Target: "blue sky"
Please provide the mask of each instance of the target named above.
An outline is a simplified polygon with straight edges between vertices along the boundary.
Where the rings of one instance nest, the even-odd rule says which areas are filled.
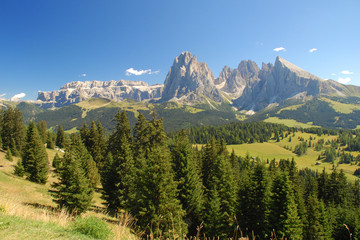
[[[273,62],[278,55],[306,70],[324,79],[329,78],[360,86],[360,0],[331,1],[306,1],[275,1],[261,0],[245,1],[233,0],[179,1],[135,0],[131,1],[113,0],[2,0],[0,4],[0,98],[8,99],[17,94],[26,93],[24,99],[36,99],[38,91],[57,90],[67,82],[76,81],[101,80],[105,81],[122,79],[147,81],[150,85],[163,82],[174,58],[184,51],[189,51],[196,55],[198,60],[206,62],[217,78],[225,64],[235,69],[242,59],[251,59],[259,64]]]

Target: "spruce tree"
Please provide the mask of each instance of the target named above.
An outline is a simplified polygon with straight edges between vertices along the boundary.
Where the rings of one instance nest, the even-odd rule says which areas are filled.
[[[6,152],[5,158],[10,161],[14,161],[13,160],[12,154],[10,148],[8,148]]]
[[[102,197],[106,202],[108,212],[112,215],[116,215],[116,213],[121,209],[117,209],[119,205],[117,197],[118,191],[113,191],[116,189],[118,180],[117,171],[115,166],[114,168],[114,160],[112,154],[109,152],[105,159],[105,163],[102,171],[102,175],[101,180],[103,192],[102,193]]]
[[[48,159],[44,145],[41,140],[34,122],[30,122],[27,132],[26,143],[24,149],[22,158],[22,162],[24,166],[25,171],[27,174],[29,180],[35,182],[45,184],[48,177],[48,172],[49,168],[48,163]]]
[[[150,137],[148,124],[145,118],[141,112],[138,117],[137,122],[135,125],[134,129],[133,140],[134,142],[133,147],[135,166],[138,169],[142,169],[145,163],[145,153],[148,149],[149,143],[149,139]]]
[[[94,153],[94,157],[93,157],[100,171],[101,171],[104,165],[106,155],[107,151],[107,138],[106,138],[104,129],[100,121],[98,121],[97,126],[98,137],[97,140],[97,146],[98,152]]]
[[[86,122],[85,121],[83,125],[80,129],[79,134],[80,132],[80,136],[82,140],[82,141],[87,149],[89,150],[91,147],[89,141],[90,135],[90,131]]]
[[[72,154],[74,154],[77,160],[78,158],[79,160],[87,178],[88,178],[90,182],[90,186],[95,189],[95,187],[99,184],[100,180],[100,176],[97,169],[96,164],[83,143],[80,136],[78,135],[73,135],[71,140],[72,150]]]
[[[110,137],[109,144],[109,148],[112,158],[108,159],[107,164],[111,164],[111,166],[106,166],[106,170],[103,175],[103,183],[105,192],[104,197],[108,204],[108,210],[113,213],[115,213],[121,209],[130,210],[132,200],[134,199],[135,166],[134,165],[132,149],[132,142],[130,125],[125,111],[121,112],[119,111],[115,117],[116,125],[115,130]]]
[[[318,200],[316,195],[312,194],[313,195],[310,195],[306,205],[307,207],[307,224],[304,228],[304,237],[309,240],[324,239],[325,232],[324,231],[324,227],[321,222],[321,210],[320,203]]]
[[[58,146],[60,148],[65,148],[66,144],[65,135],[62,125],[61,124],[58,128],[56,140],[56,146]]]
[[[55,173],[56,172],[61,168],[62,162],[58,154],[57,152],[53,159],[52,165],[55,169]]]
[[[220,144],[213,139],[205,146],[205,151],[203,161],[204,184],[207,190],[208,201],[210,201],[211,191],[217,190],[221,204],[221,232],[217,232],[217,236],[224,238],[232,236],[235,225],[234,217],[236,213],[237,195],[237,183],[234,176],[234,172],[231,166],[230,157],[226,149],[226,146],[223,140]],[[205,222],[209,222],[213,219],[205,219]],[[209,229],[204,229],[208,233]],[[209,237],[215,237],[214,235]]]
[[[14,175],[16,175],[20,177],[23,177],[25,174],[25,172],[22,162],[21,158],[14,167]]]
[[[206,210],[204,216],[205,221],[204,222],[204,226],[206,230],[206,236],[211,239],[215,239],[215,237],[220,235],[219,234],[224,230],[222,225],[223,221],[223,216],[221,208],[221,200],[217,190],[215,186],[215,188],[209,191],[208,194],[208,199],[206,203]]]
[[[195,163],[194,152],[188,138],[187,133],[183,130],[178,133],[172,146],[171,147],[171,153],[173,161],[173,166],[175,173],[175,180],[178,182],[179,198],[184,210],[186,211],[185,221],[189,227],[189,231],[190,235],[194,235],[196,232],[196,228],[201,225],[202,219],[202,213],[204,206],[204,188],[201,181],[200,174],[200,170]]]
[[[47,136],[46,145],[48,149],[54,149],[55,147],[55,146],[52,134],[49,130],[47,133]]]
[[[242,181],[241,188],[239,192],[239,208],[238,217],[240,226],[242,231],[248,230],[250,235],[252,232],[260,239],[265,239],[269,234],[269,229],[267,228],[268,220],[269,209],[270,195],[270,186],[271,180],[264,164],[259,161],[254,167],[248,174],[248,178],[243,178]]]
[[[57,203],[60,208],[65,208],[71,213],[76,215],[85,212],[91,205],[94,190],[92,186],[85,170],[82,165],[83,165],[82,157],[79,153],[79,147],[75,145],[79,142],[73,142],[66,150],[63,159],[62,158],[63,163],[56,173],[59,179],[58,181],[52,184],[52,190],[50,190],[51,194],[53,197],[53,201]]]
[[[94,121],[92,121],[90,130],[89,134],[88,145],[88,150],[92,156],[99,170],[103,168],[104,163],[104,159],[106,152],[106,144],[105,137],[100,121],[97,126]]]
[[[285,237],[291,239],[302,239],[303,236],[302,231],[303,226],[300,217],[298,216],[297,205],[295,201],[290,180],[286,172],[280,172],[280,171],[276,173],[273,181],[272,190],[272,194],[271,198],[270,207],[269,222],[271,227],[275,232],[278,237]]]
[[[45,144],[47,140],[47,125],[46,121],[43,120],[39,122],[38,121],[37,126],[38,132],[42,142],[44,143],[42,144]]]
[[[25,127],[24,127],[22,114],[19,109],[15,108],[9,107],[4,113],[2,120],[3,121],[2,128],[1,137],[2,135],[2,142],[4,150],[10,149],[13,155],[18,156],[20,156],[20,154],[24,145],[25,133]]]
[[[177,184],[174,180],[174,173],[172,169],[170,152],[166,141],[167,139],[164,132],[162,120],[153,119],[148,125],[148,131],[149,135],[148,142],[144,142],[148,146],[145,150],[146,161],[141,171],[138,172],[137,181],[135,209],[133,213],[138,220],[138,225],[145,229],[146,233],[154,235],[156,237],[162,236],[166,238],[175,236],[180,237],[187,233],[187,227],[183,220],[185,212],[181,207],[180,201],[177,198]]]

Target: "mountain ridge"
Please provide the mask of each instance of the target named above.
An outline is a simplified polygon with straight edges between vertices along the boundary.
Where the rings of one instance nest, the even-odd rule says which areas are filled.
[[[58,90],[49,92],[40,91],[37,99],[34,103],[45,108],[51,108],[64,106],[79,102],[94,97],[105,98],[120,102],[128,98],[140,101],[159,103],[173,101],[188,105],[197,104],[212,101],[218,103],[229,102],[240,111],[256,112],[269,107],[281,105],[285,101],[293,98],[305,101],[308,96],[317,96],[322,95],[343,97],[360,95],[360,87],[344,85],[332,80],[324,80],[286,60],[278,56],[274,63],[262,63],[261,69],[253,60],[242,60],[236,69],[225,66],[217,79],[205,62],[199,62],[196,56],[186,51],[175,58],[169,70],[164,83],[150,86],[146,82],[125,80],[72,82],[66,84]]]

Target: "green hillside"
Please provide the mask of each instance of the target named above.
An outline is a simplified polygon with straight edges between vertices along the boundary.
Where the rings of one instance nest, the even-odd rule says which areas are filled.
[[[357,128],[360,122],[360,97],[349,97],[345,98],[339,97],[316,97],[303,103],[294,101],[284,103],[284,105],[275,108],[262,110],[254,115],[249,117],[247,121],[264,120],[269,122],[285,124],[289,126],[304,127],[310,127],[317,126],[325,128],[335,129],[339,128],[346,129],[353,129]]]
[[[318,135],[310,133],[304,133],[299,131],[292,135],[291,136],[291,142],[289,142],[289,137],[282,139],[278,142],[271,140],[269,142],[261,143],[230,145],[227,146],[230,153],[233,149],[236,154],[244,157],[248,154],[253,157],[258,158],[265,161],[275,159],[277,162],[281,159],[290,159],[294,158],[299,169],[309,168],[321,172],[324,168],[327,172],[331,172],[335,166],[338,170],[342,169],[350,181],[353,181],[359,177],[354,176],[355,170],[359,168],[358,164],[353,163],[349,164],[340,164],[340,157],[333,163],[318,160],[319,154],[323,160],[323,156],[324,150],[319,151],[315,151],[314,147],[309,147],[305,155],[299,156],[292,151],[295,147],[297,145],[303,141],[299,139],[303,139],[308,142],[311,137],[314,144],[320,139],[324,139],[325,142],[337,139],[338,136],[324,135],[319,137]],[[352,152],[352,156],[358,156],[360,152]],[[346,148],[344,147],[339,149],[339,152]]]
[[[305,102],[298,100],[288,100],[279,106],[262,110],[253,115],[246,115],[242,112],[236,111],[229,102],[220,104],[212,102],[212,106],[206,103],[189,106],[180,104],[175,102],[158,103],[140,102],[128,99],[121,102],[115,102],[107,99],[95,98],[89,99],[79,103],[52,110],[45,110],[30,103],[22,102],[17,104],[17,106],[22,112],[26,124],[31,120],[39,121],[45,120],[49,127],[55,128],[62,124],[65,130],[77,130],[83,125],[84,121],[90,123],[92,120],[101,122],[106,130],[110,132],[113,126],[113,116],[120,110],[126,110],[131,126],[134,126],[136,119],[140,112],[148,119],[152,119],[154,110],[158,118],[164,118],[164,126],[166,131],[173,131],[194,126],[209,125],[220,125],[226,123],[237,121],[263,121],[275,123],[284,124],[290,127],[320,127],[334,129],[357,129],[360,122],[360,97],[328,97],[323,96],[319,97],[308,97]],[[5,106],[16,105],[15,103],[4,102]]]
[[[24,114],[25,123],[31,120],[39,121],[46,120],[48,127],[54,127],[62,125],[65,130],[78,129],[82,126],[84,122],[90,123],[92,120],[101,122],[105,129],[110,132],[113,126],[113,116],[120,110],[126,110],[131,126],[134,126],[137,118],[140,112],[148,119],[152,119],[155,110],[157,118],[164,118],[164,126],[166,131],[172,131],[193,126],[208,125],[216,125],[236,121],[240,114],[235,112],[232,108],[230,104],[226,103],[215,105],[216,109],[210,108],[209,104],[202,104],[190,106],[183,105],[173,102],[156,104],[145,102],[138,102],[134,100],[127,100],[120,102],[116,102],[106,99],[92,98],[79,103],[52,110],[44,110],[31,104],[22,104],[20,109]]]

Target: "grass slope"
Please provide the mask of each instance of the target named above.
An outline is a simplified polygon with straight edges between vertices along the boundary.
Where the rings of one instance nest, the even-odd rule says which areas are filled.
[[[53,174],[51,173],[47,184],[43,185],[33,183],[12,174],[14,166],[19,158],[14,157],[14,161],[10,162],[5,159],[5,153],[0,150],[0,239],[91,239],[91,238],[73,231],[70,227],[73,220],[73,217],[63,211],[58,211],[48,191],[52,182],[56,180]],[[122,216],[118,219],[113,219],[103,213],[105,209],[100,198],[100,194],[96,193],[94,199],[93,206],[84,216],[94,216],[108,221],[108,226],[112,229],[114,239],[138,239],[135,235],[131,234],[130,230],[127,226],[131,225],[131,218],[126,215]],[[47,150],[50,163],[57,151],[55,150]]]
[[[289,137],[283,139],[278,142],[274,140],[264,143],[258,143],[235,145],[229,145],[227,146],[230,153],[233,149],[236,154],[243,157],[248,154],[253,157],[258,157],[262,160],[267,161],[267,159],[271,160],[275,158],[277,162],[281,159],[291,159],[293,156],[295,160],[299,169],[309,168],[321,172],[324,168],[327,172],[331,172],[335,166],[338,170],[342,169],[350,181],[354,181],[357,177],[353,175],[354,171],[360,166],[348,164],[338,164],[338,159],[334,164],[323,162],[322,161],[320,165],[316,165],[318,156],[321,155],[322,151],[316,151],[312,148],[308,149],[307,153],[301,156],[298,156],[291,151],[284,148],[286,146],[290,148],[294,149],[300,142],[299,138],[303,138],[308,141],[311,137],[316,139],[311,142],[316,143],[320,139],[324,139],[326,143],[326,141],[331,140],[336,138],[338,136],[330,136],[324,135],[320,137],[314,134],[304,133],[300,132],[296,132],[294,136],[290,135],[292,140],[289,143]],[[360,153],[356,152],[351,154],[357,155]]]
[[[339,128],[348,129],[355,129],[360,121],[360,97],[327,97],[323,96],[321,97],[314,97],[305,102],[299,103],[299,101],[289,101],[278,107],[270,109],[267,109],[260,111],[254,115],[249,117],[248,121],[257,121],[264,120],[269,122],[280,123],[290,126],[298,126],[307,127],[310,125],[333,129]]]

